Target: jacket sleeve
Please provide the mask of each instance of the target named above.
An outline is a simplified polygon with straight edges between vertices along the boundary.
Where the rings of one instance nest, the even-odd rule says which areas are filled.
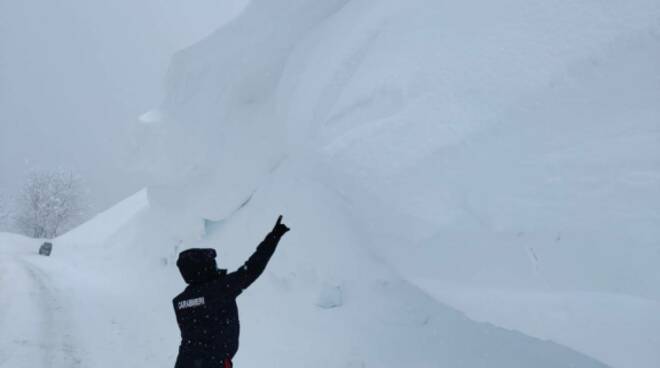
[[[271,232],[265,238],[258,246],[256,250],[244,264],[237,270],[231,273],[227,274],[226,279],[227,283],[227,287],[237,295],[252,284],[263,272],[274,252],[281,237]]]

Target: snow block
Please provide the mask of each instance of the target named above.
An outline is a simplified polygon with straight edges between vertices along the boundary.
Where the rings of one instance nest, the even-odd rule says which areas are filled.
[[[324,309],[331,309],[343,306],[343,288],[339,285],[335,285],[325,284],[321,289],[319,296],[317,300],[316,305]]]

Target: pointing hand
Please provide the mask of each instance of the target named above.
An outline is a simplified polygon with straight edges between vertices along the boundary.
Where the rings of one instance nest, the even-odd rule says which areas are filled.
[[[282,236],[291,229],[281,222],[282,220],[282,215],[280,215],[272,231],[273,234],[281,237]]]

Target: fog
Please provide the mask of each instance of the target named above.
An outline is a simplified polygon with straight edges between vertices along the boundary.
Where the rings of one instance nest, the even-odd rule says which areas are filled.
[[[0,0],[0,185],[10,193],[24,189],[13,212],[0,210],[0,222],[15,227],[0,231],[0,288],[7,297],[0,300],[0,367],[167,367],[232,360],[239,367],[268,367],[660,368],[660,128],[660,0],[566,1],[523,0],[450,2],[430,0],[254,0],[242,11],[240,2],[151,0],[136,2]],[[92,206],[86,218],[78,219],[80,192],[77,177],[44,171],[32,174],[26,186],[19,186],[27,170],[61,168],[79,172]],[[206,277],[190,281],[189,270]]]
[[[79,173],[86,185],[92,215],[145,186],[145,177],[130,169],[131,151],[130,130],[140,114],[159,104],[162,98],[163,80],[171,57],[174,52],[194,43],[240,13],[248,0],[162,0],[128,1],[73,0],[51,1],[27,0],[0,0],[0,174],[0,189],[7,197],[15,194],[30,169],[61,168]]]

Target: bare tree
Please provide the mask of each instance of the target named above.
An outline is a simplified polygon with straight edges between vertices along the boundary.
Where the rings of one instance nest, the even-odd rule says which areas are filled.
[[[28,236],[36,238],[45,238],[50,239],[58,235],[76,225],[82,214],[82,190],[80,178],[71,172],[60,170],[49,170],[47,171],[34,171],[28,174],[25,184],[18,197],[16,211],[16,224],[19,230]]]
[[[0,231],[5,231],[9,221],[10,211],[9,213],[8,203],[5,196],[1,193],[0,194]]]

